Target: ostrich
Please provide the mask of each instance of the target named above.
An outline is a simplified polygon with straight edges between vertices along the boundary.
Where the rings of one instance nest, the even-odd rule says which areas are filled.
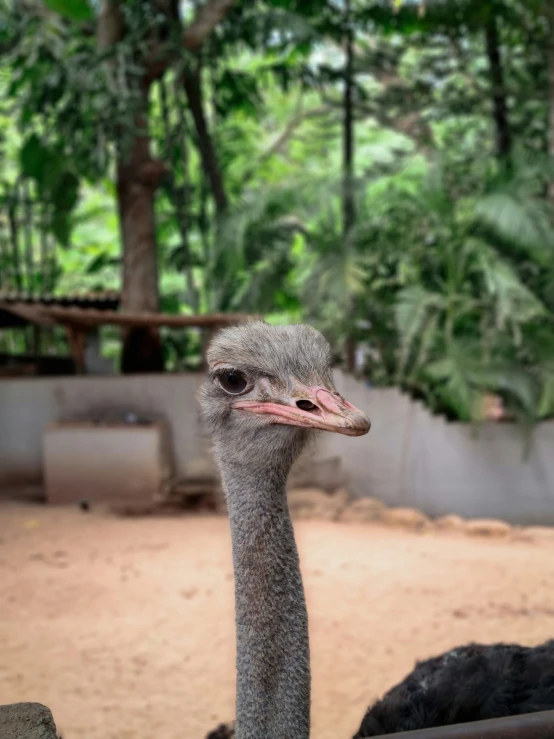
[[[366,416],[336,393],[331,371],[329,346],[320,333],[308,326],[275,327],[258,321],[220,331],[208,349],[209,378],[199,394],[203,415],[212,432],[214,451],[225,491],[231,529],[235,585],[237,656],[236,725],[221,725],[206,739],[308,739],[310,726],[310,674],[307,614],[297,551],[286,499],[286,479],[293,463],[314,433],[323,430],[355,436],[366,434],[371,426]],[[534,648],[500,644],[488,646],[471,644],[418,664],[410,675],[369,708],[354,739],[360,739],[414,729],[499,717],[554,708],[554,641]]]
[[[489,645],[471,644],[451,650],[439,656],[419,663],[408,677],[389,691],[384,697],[369,708],[354,739],[363,739],[411,730],[429,728],[549,710],[554,709],[554,639],[536,647],[527,647],[515,644],[495,644]]]
[[[366,415],[338,395],[333,382],[328,344],[319,332],[308,326],[275,327],[258,321],[220,331],[207,351],[209,378],[201,391],[201,405],[205,421],[211,429],[215,457],[219,466],[230,520],[235,581],[237,660],[236,737],[242,739],[308,739],[310,726],[310,670],[307,613],[295,539],[286,499],[286,482],[290,468],[316,429],[356,436],[368,433],[370,425]]]

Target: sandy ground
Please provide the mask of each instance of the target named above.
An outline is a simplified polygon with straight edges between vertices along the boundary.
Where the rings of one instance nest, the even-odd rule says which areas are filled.
[[[201,739],[217,722],[234,718],[234,640],[231,557],[227,520],[215,517],[120,519],[97,513],[0,503],[0,703],[26,700],[43,702],[51,707],[64,739]],[[301,521],[296,526],[310,616],[313,674],[313,735],[319,739],[353,736],[367,703],[409,672],[415,661],[469,640],[515,640],[532,645],[554,635],[554,541],[529,542],[473,538],[450,532],[409,533],[377,526]]]

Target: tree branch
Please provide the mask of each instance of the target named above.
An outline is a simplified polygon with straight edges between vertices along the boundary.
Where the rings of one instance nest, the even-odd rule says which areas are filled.
[[[206,0],[208,1],[198,9],[195,19],[183,31],[183,45],[186,50],[193,53],[198,52],[206,39],[219,23],[222,22],[237,0]],[[157,45],[148,56],[150,60],[147,64],[146,77],[149,83],[161,77],[174,60],[175,54],[163,45]]]
[[[183,71],[182,78],[184,88],[189,104],[190,111],[193,118],[197,134],[198,145],[203,167],[209,180],[218,215],[222,215],[225,211],[227,206],[227,200],[221,171],[216,151],[209,129],[204,110],[201,81],[197,70]]]
[[[103,51],[112,47],[123,38],[124,30],[124,21],[120,5],[116,0],[101,0],[99,10],[97,25],[97,36],[98,48]]]
[[[226,16],[237,0],[209,0],[204,5],[200,7],[194,20],[184,31],[183,42],[185,47],[188,51],[195,52],[199,50],[207,37]]]
[[[242,180],[242,187],[246,186],[260,167],[273,156],[281,152],[286,146],[297,130],[307,119],[319,117],[326,114],[331,109],[326,105],[322,105],[306,111],[301,110],[293,115],[286,125],[284,129],[270,145],[266,150],[262,152],[258,158],[246,172]]]
[[[354,185],[354,157],[355,135],[354,129],[355,125],[354,114],[354,33],[352,29],[351,0],[346,0],[344,10],[344,22],[346,27],[345,44],[345,53],[343,111],[343,132],[342,136],[343,152],[342,175],[342,196],[343,236],[345,239],[355,224],[356,216]]]
[[[280,152],[286,145],[292,137],[299,126],[307,119],[321,116],[328,112],[329,108],[323,105],[304,112],[301,111],[292,117],[286,125],[284,129],[264,152],[260,156],[257,163],[258,167],[272,156]]]
[[[548,50],[548,152],[552,162],[554,159],[554,7],[551,2],[548,6],[548,19],[549,23]],[[550,173],[548,184],[548,196],[551,206],[554,206],[554,175]]]
[[[496,141],[497,157],[501,160],[507,159],[511,155],[512,145],[512,139],[506,101],[506,90],[504,80],[504,73],[501,53],[499,32],[495,16],[491,13],[485,25],[486,52],[489,64],[493,110],[493,116],[496,132]]]

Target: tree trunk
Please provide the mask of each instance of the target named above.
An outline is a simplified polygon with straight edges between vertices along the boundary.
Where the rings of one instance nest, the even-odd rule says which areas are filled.
[[[343,117],[343,201],[342,205],[343,215],[343,235],[346,236],[354,225],[355,219],[354,176],[354,127],[353,104],[354,68],[353,33],[351,23],[351,15],[350,0],[346,0],[345,7],[345,21],[346,25],[345,48],[346,59],[345,60]]]
[[[353,374],[356,368],[356,342],[352,337],[348,336],[345,340],[344,347],[345,347],[344,351],[345,357],[344,364],[346,372]]]
[[[179,157],[183,163],[185,172],[184,183],[182,187],[177,185],[173,172],[168,172],[165,182],[166,189],[173,207],[181,239],[181,245],[183,256],[183,270],[185,277],[188,301],[193,311],[197,312],[199,307],[198,293],[195,282],[188,236],[188,232],[190,225],[188,168],[188,149],[187,134],[183,109],[179,99],[182,94],[180,87],[176,87],[173,101],[178,111],[179,124],[176,136],[172,131],[170,118],[169,101],[164,79],[159,80],[160,104],[164,128],[166,156],[166,161],[171,161],[174,147],[178,147]]]
[[[200,76],[196,70],[187,70],[183,75],[183,84],[188,100],[192,116],[194,121],[198,139],[198,145],[203,166],[209,180],[218,215],[222,215],[227,207],[227,199],[224,187],[223,180],[216,153],[212,138],[209,131],[204,109]]]
[[[98,46],[101,50],[105,50],[113,46],[120,41],[124,34],[124,21],[119,0],[100,0],[97,30],[97,42]]]
[[[142,109],[135,118],[135,136],[129,152],[125,155],[120,155],[117,171],[118,208],[123,247],[123,291],[121,304],[124,311],[133,312],[157,312],[159,307],[157,253],[154,207],[155,190],[161,183],[165,170],[162,162],[151,159],[147,127],[148,87],[143,90]],[[139,343],[134,335],[139,333],[137,329],[129,329],[124,335],[122,371],[126,373],[163,371],[163,357],[158,331],[154,329],[149,331],[150,336],[142,351],[131,351],[132,347],[137,347]],[[144,330],[140,334],[144,340]]]
[[[506,93],[497,21],[492,9],[487,20],[485,28],[486,52],[489,64],[493,109],[493,116],[496,134],[496,152],[499,160],[508,160],[512,150],[512,141],[511,130],[508,118],[506,99]]]
[[[134,138],[127,152],[118,154],[117,183],[118,205],[123,251],[123,284],[122,307],[124,311],[158,311],[158,286],[157,249],[154,210],[155,192],[165,174],[164,164],[151,158],[148,130],[149,90],[153,81],[162,76],[176,58],[156,47],[156,38],[151,38],[152,44],[144,44],[144,78],[142,82],[140,110],[135,114]],[[163,370],[163,357],[158,331],[132,328],[123,333],[124,345],[122,359],[122,372],[150,372]],[[209,0],[198,11],[194,20],[184,32],[183,44],[192,54],[200,49],[204,40],[231,9],[236,0]],[[101,50],[109,49],[123,39],[126,32],[121,0],[101,0],[97,32],[98,45]],[[197,127],[201,126],[201,89],[192,85],[193,100],[199,103],[193,113]],[[169,3],[164,9],[168,24],[174,23],[175,3]],[[226,204],[222,187],[216,196],[215,179],[213,184],[218,210]],[[211,160],[202,154],[204,164],[212,178],[214,171],[215,154]],[[205,126],[205,135],[200,137],[204,143],[209,137]]]
[[[548,58],[548,151],[550,162],[551,173],[548,180],[548,200],[554,208],[554,105],[554,0],[546,0],[549,23]]]
[[[118,206],[124,250],[123,259],[123,284],[122,307],[127,311],[150,311],[154,312],[158,310],[158,292],[156,239],[154,217],[154,187],[141,181],[137,176],[135,163],[132,159],[128,164],[119,163],[117,177]],[[136,155],[138,147],[137,141],[133,148]]]
[[[154,194],[164,174],[163,163],[151,160],[148,130],[148,113],[150,80],[145,79],[141,91],[141,103],[134,120],[134,138],[128,151],[118,153],[117,172],[117,192],[119,218],[123,255],[123,290],[121,304],[122,309],[127,312],[158,311],[158,301],[157,249],[154,213]],[[123,347],[121,365],[122,372],[127,373],[163,371],[163,357],[158,329],[153,329],[147,332],[131,328],[122,330]],[[124,20],[119,0],[101,0],[97,32],[97,41],[100,49],[105,50],[115,45],[125,36]],[[115,57],[110,63],[112,67],[116,64]]]
[[[353,100],[354,74],[354,44],[351,13],[351,0],[345,0],[345,23],[346,27],[345,44],[345,55],[346,53],[344,78],[343,123],[343,182],[342,205],[343,219],[342,228],[344,242],[354,225],[356,216],[355,207],[354,176],[354,123]],[[355,365],[355,345],[347,325],[345,341],[345,366],[347,372],[353,372]]]

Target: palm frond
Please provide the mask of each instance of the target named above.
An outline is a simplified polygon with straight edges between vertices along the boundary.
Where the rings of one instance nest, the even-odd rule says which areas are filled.
[[[537,417],[542,420],[545,420],[554,416],[554,363],[552,365],[543,368],[541,380],[541,391],[537,406]]]
[[[536,382],[530,374],[520,367],[503,363],[489,366],[474,367],[468,368],[468,378],[473,385],[481,389],[506,394],[522,409],[529,418],[534,418],[537,412],[539,397],[539,389]]]
[[[477,420],[476,411],[480,394],[472,386],[465,370],[464,363],[459,361],[458,352],[454,352],[424,367],[424,376],[434,382],[434,392],[441,400],[443,405],[454,410],[456,415],[460,420],[467,421]]]
[[[400,355],[398,371],[399,380],[404,374],[418,336],[430,332],[429,321],[431,312],[443,306],[443,296],[428,291],[419,284],[400,290],[396,301],[395,310],[396,324],[400,340]],[[427,346],[433,338],[426,336],[425,341]],[[431,323],[432,327],[437,323]]]
[[[496,326],[502,330],[509,322],[516,324],[523,324],[531,320],[546,315],[546,309],[538,298],[523,284],[514,270],[509,264],[490,249],[481,249],[478,257],[485,282],[486,290],[493,298],[495,305]]]
[[[519,250],[526,252],[532,251],[537,253],[552,252],[554,248],[554,233],[550,227],[548,213],[546,205],[537,199],[526,197],[518,197],[517,192],[507,189],[503,191],[493,192],[485,195],[476,202],[474,214],[476,221],[492,231],[492,233],[505,240],[512,246]]]

